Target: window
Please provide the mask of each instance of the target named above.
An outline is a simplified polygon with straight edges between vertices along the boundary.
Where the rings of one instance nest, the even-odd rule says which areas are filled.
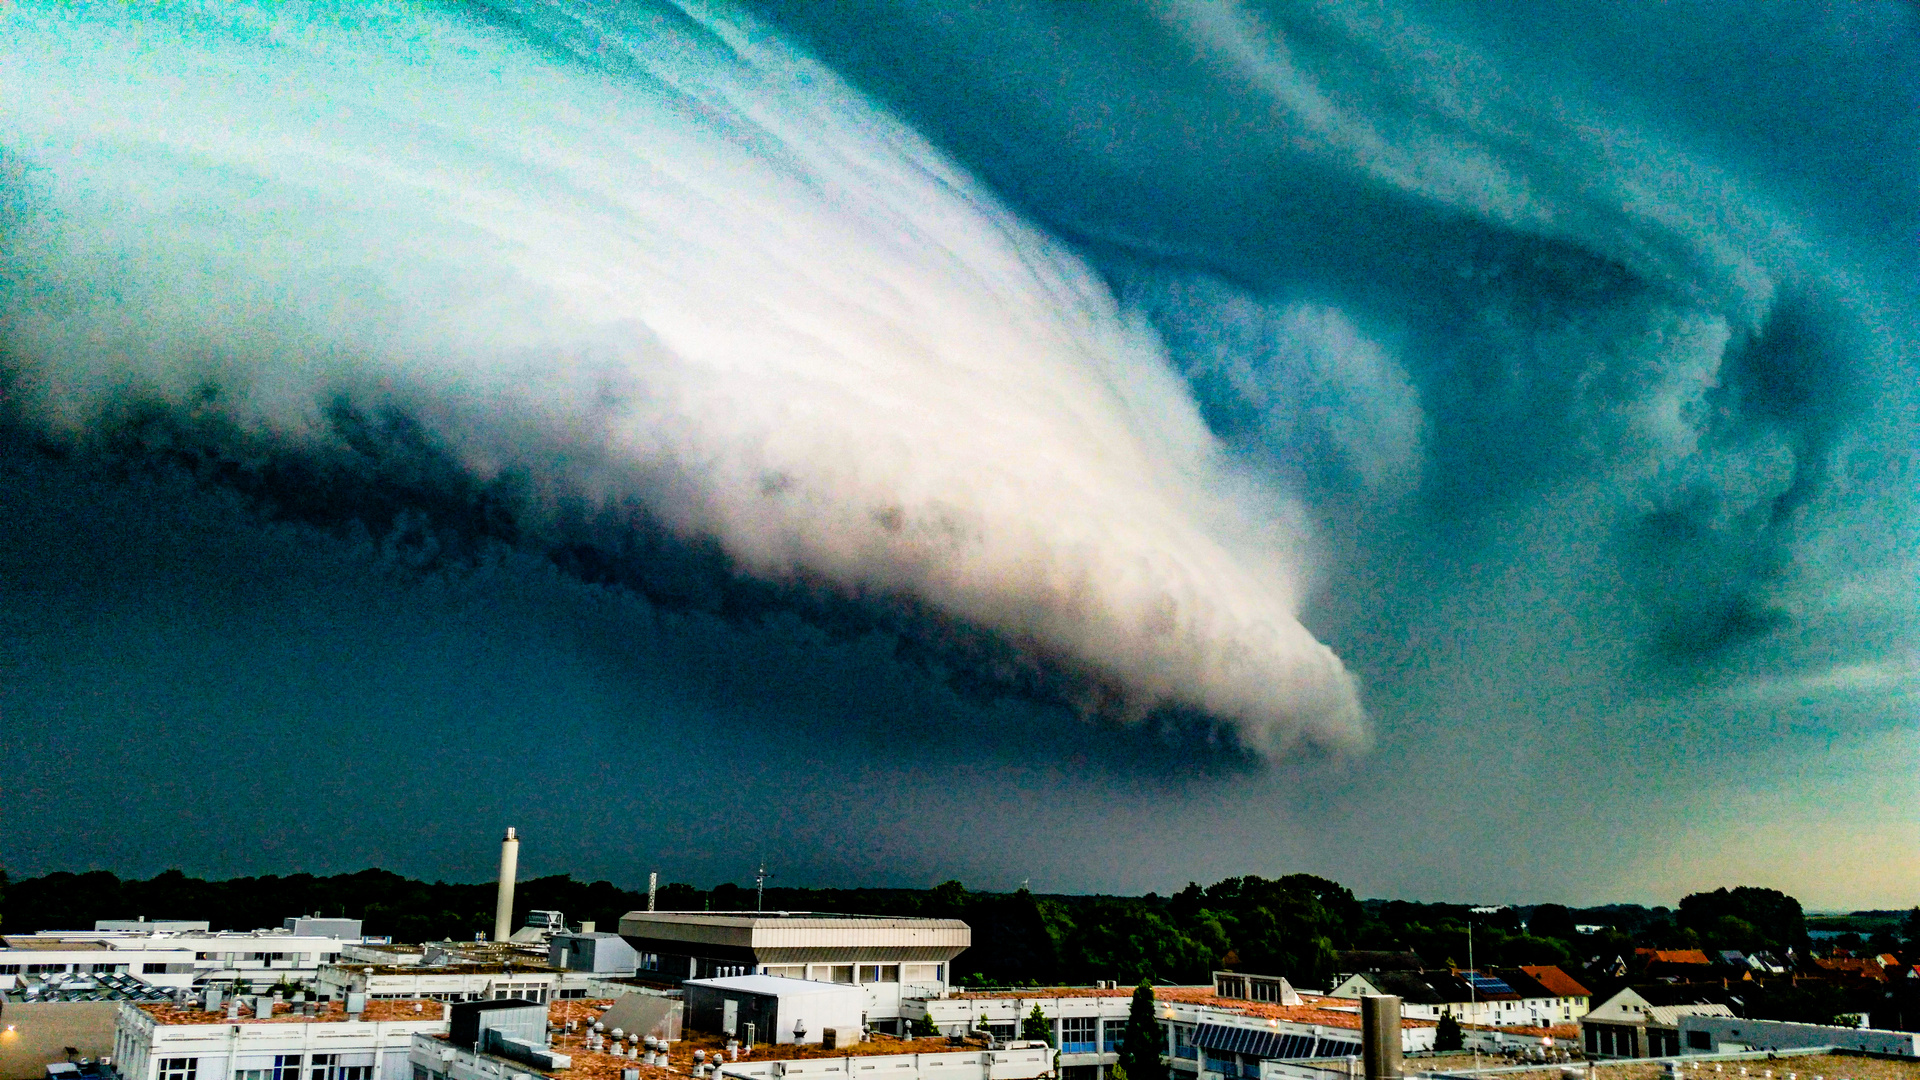
[[[338,1080],[336,1073],[337,1054],[314,1054],[311,1059],[311,1066],[308,1072],[309,1080]]]
[[[1017,1029],[1017,1025],[1010,1023],[1005,1024],[987,1024],[986,1028],[992,1038],[1003,1041],[1012,1040],[1015,1036]]]
[[[854,970],[852,965],[831,965],[827,967],[828,975],[827,981],[835,983],[850,984],[854,982]]]
[[[658,971],[660,967],[660,955],[655,953],[640,953],[638,957],[638,969],[648,971]]]
[[[9,965],[0,965],[0,975],[19,975],[21,970],[21,965],[15,964]]]
[[[67,964],[29,964],[26,969],[28,974],[46,974],[63,973],[67,971]],[[164,973],[165,965],[146,965],[150,972],[157,968]]]
[[[160,1061],[160,1080],[196,1080],[197,1058],[167,1058]]]
[[[275,1064],[266,1080],[299,1080],[302,1063],[302,1055],[280,1055],[275,1057]]]
[[[1196,1058],[1197,1051],[1192,1041],[1194,1030],[1191,1026],[1181,1025],[1173,1025],[1173,1056],[1190,1059]]]
[[[1103,1022],[1102,1036],[1103,1050],[1107,1052],[1117,1052],[1123,1043],[1128,1021],[1121,1019],[1109,1019]]]
[[[1686,1033],[1689,1050],[1711,1050],[1712,1042],[1710,1033],[1706,1031],[1691,1030]]]
[[[1070,1017],[1059,1020],[1060,1050],[1065,1053],[1091,1053],[1097,1050],[1095,1029],[1097,1021],[1095,1017]]]
[[[860,965],[859,970],[859,982],[864,983],[898,983],[900,969],[898,965]]]
[[[412,1066],[412,1080],[429,1080],[430,1074],[427,1070],[418,1065]]]
[[[369,1065],[358,1065],[356,1066],[342,1066],[337,1070],[338,1080],[372,1080],[373,1066]]]

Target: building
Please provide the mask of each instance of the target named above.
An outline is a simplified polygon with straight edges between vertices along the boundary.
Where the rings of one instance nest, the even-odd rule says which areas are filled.
[[[1370,994],[1391,994],[1402,998],[1403,1015],[1435,1021],[1448,1014],[1462,1023],[1488,1027],[1546,1027],[1573,1022],[1586,1013],[1590,998],[1589,990],[1557,967],[1540,966],[1509,969],[1364,972],[1349,976],[1331,991],[1331,997],[1353,999]]]
[[[22,975],[132,974],[160,987],[189,988],[246,981],[255,990],[281,983],[300,984],[314,980],[321,965],[337,960],[346,942],[358,942],[358,920],[289,920],[287,927],[249,931],[167,930],[105,930],[48,932],[0,937],[0,990],[11,989]],[[180,922],[142,924],[136,919],[132,925],[206,925]],[[322,931],[352,931],[353,937],[333,936]],[[295,932],[293,925],[302,925],[305,932]]]
[[[95,922],[94,930],[148,934],[162,932],[206,932],[210,930],[210,922],[205,920],[149,920],[141,916],[130,920],[99,920]]]
[[[1361,1024],[1358,1001],[1295,992],[1281,979],[1218,972],[1215,986],[1159,987],[1154,991],[1160,1041],[1176,1080],[1238,1080],[1275,1074],[1274,1063],[1321,1058],[1343,1058],[1360,1054]],[[964,992],[913,1003],[944,1034],[983,1029],[997,1039],[1014,1039],[1036,1006],[1051,1023],[1063,1080],[1099,1080],[1118,1059],[1131,1007],[1132,990],[1113,987],[1067,988]],[[1402,1018],[1402,1052],[1431,1050],[1436,1026],[1430,1019]],[[1224,986],[1233,996],[1218,993]]]
[[[277,1003],[268,995],[223,998],[213,990],[207,1002],[184,1005],[122,1002],[115,1033],[114,1062],[123,1080],[408,1080],[407,1052],[414,1035],[445,1032],[447,1024],[442,1003],[414,1001]]]
[[[451,1002],[517,999],[542,1004],[565,997],[586,997],[588,977],[567,974],[540,964],[494,964],[388,965],[334,964],[323,967],[314,981],[316,992],[325,1000],[343,1000],[351,993],[365,993],[370,1000],[429,1000]]]
[[[635,950],[619,934],[593,931],[590,925],[580,931],[554,934],[548,941],[550,965],[558,969],[588,972],[609,977],[632,976],[639,972],[639,957]]]
[[[1592,1008],[1581,1021],[1583,1046],[1589,1058],[1651,1058],[1677,1056],[1681,1053],[1680,1019],[1687,1016],[1734,1016],[1730,1007],[1710,987],[1658,984],[1623,988]]]
[[[690,980],[683,984],[685,1008],[684,1024],[689,1029],[720,1034],[750,1047],[765,1043],[821,1043],[829,1031],[852,1033],[856,1042],[868,1023],[866,991],[860,986],[763,975],[748,975],[708,980]]]
[[[635,911],[621,918],[620,935],[635,953],[637,972],[674,985],[690,980],[762,975],[863,987],[869,1021],[879,1030],[901,1033],[909,1001],[940,997],[947,990],[949,962],[971,944],[971,929],[961,920],[768,912],[696,913]]]
[[[1833,1048],[1865,1053],[1920,1057],[1920,1033],[1865,1028],[1807,1024],[1690,1013],[1678,1018],[1682,1053],[1722,1053],[1756,1051],[1782,1051]]]
[[[990,1045],[983,1040],[899,1039],[883,1035],[830,1049],[818,1042],[767,1044],[729,1050],[722,1035],[688,1029],[685,1040],[658,1049],[627,1031],[624,1039],[613,1039],[611,1027],[596,1031],[595,1020],[613,1014],[595,1012],[598,1003],[566,1001],[548,1005],[547,1021],[550,1034],[545,1050],[566,1063],[549,1067],[530,1061],[531,1056],[460,1044],[454,1036],[416,1036],[410,1050],[411,1080],[497,1080],[518,1075],[534,1080],[679,1080],[704,1074],[714,1080],[778,1080],[784,1078],[890,1080],[1050,1080],[1054,1075],[1052,1049],[1042,1044]]]

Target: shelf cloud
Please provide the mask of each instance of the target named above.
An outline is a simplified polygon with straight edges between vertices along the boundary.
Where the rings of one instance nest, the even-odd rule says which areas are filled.
[[[1291,502],[1237,481],[1155,333],[1070,251],[1022,220],[924,140],[822,68],[745,21],[664,7],[569,4],[456,11],[375,5],[314,18],[272,5],[220,4],[164,9],[22,4],[0,15],[10,221],[4,331],[19,398],[35,421],[76,437],[139,402],[180,411],[215,410],[245,436],[322,455],[341,435],[332,407],[407,417],[422,438],[482,482],[511,472],[533,492],[514,509],[532,529],[561,502],[636,503],[671,536],[712,540],[739,576],[899,606],[990,639],[1081,711],[1126,722],[1171,709],[1210,717],[1256,754],[1363,747],[1368,734],[1353,678],[1297,618],[1311,577]]]

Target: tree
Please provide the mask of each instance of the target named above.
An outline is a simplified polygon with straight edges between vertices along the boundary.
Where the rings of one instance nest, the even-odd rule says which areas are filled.
[[[1901,935],[1910,945],[1920,945],[1920,906],[1916,906],[1907,915],[1902,925]]]
[[[1154,1014],[1154,993],[1150,982],[1142,981],[1134,992],[1127,1024],[1119,1055],[1119,1065],[1130,1080],[1168,1080],[1168,1071],[1161,1057],[1162,1029]]]
[[[1438,1021],[1436,1027],[1434,1048],[1436,1052],[1455,1051],[1462,1049],[1464,1043],[1462,1026],[1450,1013],[1444,1013]]]
[[[1044,1040],[1050,1046],[1055,1045],[1052,1021],[1046,1015],[1037,1002],[1022,1024],[1021,1038],[1029,1040]]]
[[[933,1037],[942,1034],[931,1019],[930,1015],[923,1014],[913,1019],[911,1031],[915,1037]]]
[[[1807,945],[1803,909],[1796,899],[1776,890],[1744,886],[1732,889],[1721,888],[1709,893],[1690,894],[1681,900],[1675,919],[1678,926],[1695,932],[1706,947],[1750,950],[1763,948],[1804,950]],[[1752,935],[1749,943],[1727,940],[1749,931]]]
[[[1536,937],[1572,940],[1576,938],[1575,922],[1569,909],[1560,904],[1542,904],[1533,908],[1528,921],[1528,932]]]

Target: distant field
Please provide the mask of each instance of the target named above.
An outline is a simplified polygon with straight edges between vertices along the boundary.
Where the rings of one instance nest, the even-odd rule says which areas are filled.
[[[1879,930],[1898,931],[1908,913],[1900,910],[1882,911],[1875,910],[1834,913],[1825,912],[1806,915],[1805,925],[1809,931],[1854,932],[1868,935]]]

